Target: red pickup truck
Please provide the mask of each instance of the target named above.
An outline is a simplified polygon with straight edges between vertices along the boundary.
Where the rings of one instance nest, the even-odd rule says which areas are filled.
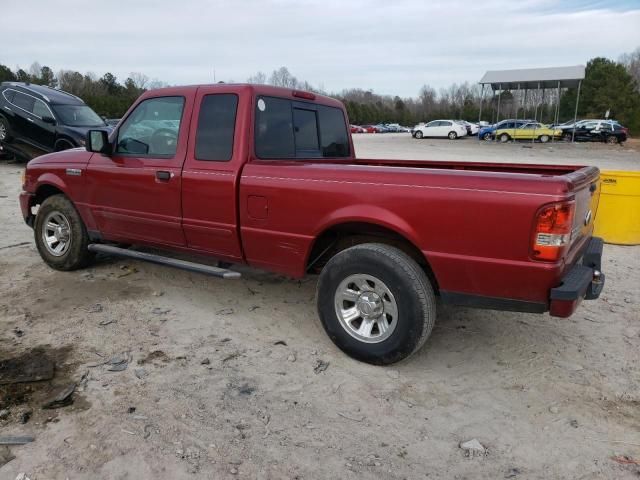
[[[312,93],[258,85],[219,84],[158,89],[145,93],[133,105],[110,136],[102,131],[89,131],[85,148],[53,153],[30,161],[26,169],[20,201],[25,222],[34,228],[36,245],[45,263],[58,270],[71,270],[86,266],[97,252],[132,257],[227,278],[239,277],[230,265],[241,263],[297,278],[319,272],[316,307],[329,337],[346,353],[363,361],[378,364],[392,363],[413,354],[425,341],[434,325],[437,296],[443,303],[568,317],[582,300],[597,298],[605,281],[601,271],[602,240],[591,236],[599,197],[599,171],[595,167],[356,159],[345,108],[339,101]],[[176,253],[207,256],[224,263],[217,266],[174,258]],[[164,256],[147,252],[145,247],[168,252]]]

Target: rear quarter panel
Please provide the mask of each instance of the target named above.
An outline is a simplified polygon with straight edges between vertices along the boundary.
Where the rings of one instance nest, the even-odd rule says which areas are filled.
[[[441,290],[546,303],[549,289],[558,281],[564,266],[531,261],[530,248],[533,221],[537,211],[543,204],[566,199],[569,186],[562,176],[532,175],[496,172],[446,171],[436,169],[334,164],[317,162],[276,162],[254,161],[244,167],[240,189],[240,210],[243,245],[249,264],[295,276],[302,276],[314,239],[332,225],[356,221],[372,223],[387,227],[402,235],[420,249],[431,266]],[[248,197],[266,198],[268,212],[264,219],[249,216]]]

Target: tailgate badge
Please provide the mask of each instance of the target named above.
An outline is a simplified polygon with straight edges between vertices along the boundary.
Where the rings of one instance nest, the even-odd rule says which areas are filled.
[[[584,221],[584,225],[587,226],[588,226],[591,220],[592,216],[592,210],[589,210],[585,215]]]

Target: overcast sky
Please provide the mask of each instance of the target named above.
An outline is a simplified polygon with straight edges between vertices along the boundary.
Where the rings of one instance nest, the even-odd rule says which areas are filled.
[[[332,92],[353,87],[369,88],[379,93],[414,97],[424,83],[440,89],[454,82],[477,82],[486,70],[585,64],[593,56],[605,56],[613,59],[640,46],[640,1],[474,0],[470,1],[380,0],[127,0],[93,1],[79,0],[2,0],[2,18],[0,34],[0,64],[27,69],[34,60],[57,71],[62,68],[101,74],[110,71],[122,82],[132,71],[173,84],[212,83],[215,68],[216,80],[243,81],[259,70],[268,73],[284,64],[297,77]]]

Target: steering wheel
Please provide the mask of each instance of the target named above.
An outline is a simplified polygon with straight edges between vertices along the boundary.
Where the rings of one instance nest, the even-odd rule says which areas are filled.
[[[164,128],[155,131],[150,139],[149,152],[151,154],[171,154],[175,153],[177,144],[177,132]]]

